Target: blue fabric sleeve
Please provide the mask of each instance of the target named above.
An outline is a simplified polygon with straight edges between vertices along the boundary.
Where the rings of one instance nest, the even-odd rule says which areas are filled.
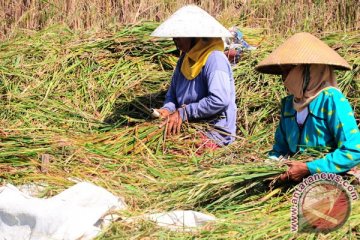
[[[322,158],[307,163],[308,168],[311,173],[322,172],[341,173],[349,170],[360,163],[360,134],[354,117],[354,113],[347,99],[340,93],[335,94],[326,101],[323,109],[326,113],[326,120],[330,131],[333,135],[335,141],[338,147],[333,152],[329,153]]]
[[[231,99],[230,98],[231,87],[230,82],[229,73],[219,70],[215,70],[210,73],[208,79],[207,86],[208,84],[208,96],[202,98],[199,102],[191,103],[186,106],[186,114],[189,120],[193,119],[210,117],[215,115],[226,108],[229,104]],[[180,114],[185,121],[184,114],[182,109],[179,109]]]
[[[280,122],[276,130],[275,135],[275,141],[273,147],[273,148],[268,154],[270,158],[276,157],[277,158],[281,157],[279,156],[284,156],[285,158],[285,155],[289,154],[290,150],[289,151],[288,145],[286,141],[286,137],[283,132],[282,127],[282,118],[281,116]]]

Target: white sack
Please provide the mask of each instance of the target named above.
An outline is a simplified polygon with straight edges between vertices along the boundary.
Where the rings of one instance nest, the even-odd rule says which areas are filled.
[[[140,218],[149,220],[155,222],[159,226],[169,228],[170,230],[185,231],[189,231],[193,230],[198,227],[204,226],[207,222],[216,220],[215,216],[208,215],[198,212],[190,210],[175,210],[175,211],[160,213],[150,214],[144,215]]]
[[[75,185],[55,196],[47,199],[42,199],[29,196],[21,192],[15,187],[9,184],[0,188],[0,240],[15,240],[28,239],[32,240],[63,239],[69,240],[76,239],[91,239],[100,233],[99,221],[111,211],[125,209],[126,205],[121,198],[115,196],[106,190],[90,183],[83,182]]]

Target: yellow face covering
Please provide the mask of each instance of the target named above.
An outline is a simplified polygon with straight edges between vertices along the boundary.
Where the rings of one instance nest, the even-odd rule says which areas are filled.
[[[194,46],[184,57],[181,68],[181,71],[187,80],[192,80],[199,75],[209,56],[212,51],[216,50],[223,51],[224,49],[224,44],[221,38],[210,38],[206,40],[200,38]]]

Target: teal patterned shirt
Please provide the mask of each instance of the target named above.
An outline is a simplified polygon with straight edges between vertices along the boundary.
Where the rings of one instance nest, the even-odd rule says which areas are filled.
[[[275,143],[269,157],[278,157],[287,155],[291,156],[298,152],[308,151],[312,149],[319,151],[329,151],[325,156],[307,163],[307,167],[312,174],[319,172],[338,173],[344,173],[360,163],[360,135],[358,126],[357,126],[353,111],[347,99],[337,88],[331,87],[322,90],[316,98],[312,100],[308,106],[309,113],[301,129],[296,120],[296,112],[293,106],[293,95],[285,97],[282,101],[281,117],[280,122],[275,134]]]

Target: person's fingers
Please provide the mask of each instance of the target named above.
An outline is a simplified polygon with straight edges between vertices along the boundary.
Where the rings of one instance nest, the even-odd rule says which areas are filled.
[[[167,135],[171,135],[172,133],[173,126],[174,124],[173,119],[170,118],[168,123],[167,130]]]
[[[283,162],[282,163],[282,164],[290,167],[293,165],[293,161],[287,160]]]
[[[175,123],[173,125],[172,134],[175,135],[177,134],[177,123],[178,125],[177,119],[174,119],[173,123]]]
[[[296,182],[300,182],[302,178],[299,176],[292,176],[291,180],[295,181]]]
[[[161,122],[158,126],[160,128],[164,127],[168,122],[168,117],[167,119]]]
[[[162,119],[164,119],[166,117],[164,113],[162,113],[164,112],[160,110],[156,110],[159,112],[160,116],[158,116]]]
[[[153,109],[155,110],[160,114],[160,118],[164,119],[165,118],[169,115],[170,112],[166,109]]]
[[[180,133],[181,128],[181,124],[182,124],[180,120],[177,125],[177,133]]]
[[[291,181],[300,182],[307,174],[300,171],[298,167],[298,163],[294,162],[293,162],[289,165],[289,169],[284,173],[280,175],[279,179],[282,181],[286,181],[291,180]]]
[[[175,135],[179,133],[180,133],[181,128],[181,124],[182,122],[178,113],[175,113],[169,116],[168,115],[167,126],[167,130],[166,134],[169,135]],[[162,125],[159,126],[163,126],[163,123]]]
[[[304,175],[298,174],[294,173],[296,174],[291,174],[291,180],[292,180],[296,182],[300,182],[302,180],[303,176]]]
[[[282,174],[279,176],[280,181],[284,182],[288,180],[289,180],[289,176],[288,172],[286,172]]]
[[[297,182],[301,181],[302,177],[302,175],[301,175],[296,172],[294,168],[290,168],[286,173],[287,173],[287,177],[289,177],[286,179]]]
[[[165,118],[170,115],[168,114],[171,113],[167,110],[164,110],[164,109],[160,111],[160,114],[161,118]]]

